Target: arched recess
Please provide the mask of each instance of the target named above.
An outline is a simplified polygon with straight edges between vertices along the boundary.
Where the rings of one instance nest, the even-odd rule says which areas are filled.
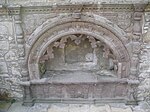
[[[57,40],[65,36],[73,34],[83,34],[91,36],[105,43],[113,52],[117,58],[119,64],[120,62],[121,64],[121,68],[120,70],[121,78],[125,78],[128,77],[130,70],[130,59],[127,48],[126,49],[125,44],[127,44],[127,40],[125,32],[124,32],[116,25],[104,18],[96,15],[80,14],[70,14],[70,15],[58,17],[46,22],[38,28],[35,31],[29,38],[26,44],[28,48],[27,53],[27,57],[26,57],[28,65],[29,74],[30,80],[39,79],[40,77],[38,64],[40,56],[41,57],[48,45]]]

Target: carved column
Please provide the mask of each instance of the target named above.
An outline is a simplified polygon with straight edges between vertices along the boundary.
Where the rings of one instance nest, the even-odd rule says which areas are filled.
[[[143,9],[144,5],[136,5],[134,6],[135,10],[133,18],[134,20],[133,32],[132,47],[132,55],[133,53],[131,60],[131,77],[129,77],[135,79],[139,76],[136,75],[138,75],[139,65],[139,57],[141,46],[141,38],[140,38],[142,34],[142,20],[143,12],[142,12],[144,8]]]
[[[141,40],[142,32],[142,26],[143,22],[142,24],[143,15],[144,5],[140,4],[136,4],[138,5],[134,5],[135,11],[133,17],[134,23],[133,28],[132,32],[133,30],[132,46],[132,50],[131,65],[131,72],[130,79],[138,79],[139,71],[139,59],[140,61],[139,57],[141,49],[141,44],[142,40],[141,42],[142,38]],[[138,82],[137,85],[135,80],[131,83],[133,83],[131,86],[129,82],[128,91],[128,104],[132,104],[137,101],[137,90],[136,90],[138,86]]]
[[[18,47],[18,54],[19,58],[23,58],[25,55],[24,42],[23,31],[21,23],[22,23],[20,13],[19,15],[15,15],[14,17],[15,21],[15,29],[17,41]]]
[[[18,56],[20,65],[22,70],[21,69],[22,79],[24,81],[28,80],[28,75],[27,64],[25,60],[25,47],[24,34],[22,26],[22,23],[20,11],[20,6],[18,6],[14,9],[18,11],[18,13],[14,14],[14,21],[15,33],[16,39],[18,50]]]
[[[25,46],[24,35],[22,25],[22,23],[20,11],[20,6],[15,6],[17,7],[10,8],[10,10],[15,10],[15,12],[18,12],[13,14],[14,22],[14,27],[15,39],[17,47],[18,53],[16,54],[18,54],[17,58],[18,56],[18,61],[21,69],[21,73],[22,77],[21,76],[21,81],[28,81],[29,79],[29,75],[27,65],[27,63],[25,59]],[[27,106],[31,105],[32,107],[32,98],[31,93],[30,86],[23,86],[24,92],[23,90],[24,94],[23,93],[24,97],[24,101],[23,105],[29,105]]]
[[[141,24],[142,26],[141,22],[143,13],[141,12],[135,12],[134,15],[134,23],[133,30],[133,34],[137,36],[140,36],[142,32],[142,29]]]
[[[24,88],[24,94],[23,101],[24,99],[23,104],[25,106],[33,106],[34,105],[32,97],[31,89],[29,85],[25,85]]]

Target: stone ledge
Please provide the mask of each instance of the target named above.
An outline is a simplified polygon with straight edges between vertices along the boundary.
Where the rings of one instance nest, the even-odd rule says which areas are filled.
[[[81,1],[77,0],[8,0],[6,1],[2,0],[0,3],[4,3],[2,4],[6,3],[11,4],[24,4],[39,3],[58,3],[62,2],[71,3],[80,3],[78,2],[82,3],[85,2],[85,3],[89,2],[93,2],[94,1],[92,0],[79,0]],[[94,2],[96,2],[100,4],[102,3],[113,4],[130,4],[137,3],[135,4],[139,3],[138,4],[142,3],[146,3],[150,0],[95,0]]]
[[[25,81],[19,82],[20,85],[25,86],[30,86],[32,84],[84,84],[85,83],[86,85],[86,82],[82,83],[84,82],[79,82],[75,83],[71,82],[72,83],[58,82],[54,82],[48,79],[49,78],[44,78],[42,79],[33,80],[29,81]],[[126,78],[122,79],[113,78],[115,79],[108,78],[110,79],[105,78],[107,79],[98,80],[100,81],[96,82],[87,82],[88,84],[101,83],[125,83],[129,84],[138,85],[140,82],[138,80],[134,80],[124,79]]]
[[[97,11],[106,11],[104,12],[110,11],[119,12],[123,11],[128,12],[133,12],[135,10],[143,11],[145,7],[143,4],[139,4],[134,6],[132,3],[128,4],[111,4],[107,3],[103,4],[95,2],[83,2],[73,3],[69,2],[51,3],[46,3],[41,2],[37,3],[21,4],[15,4],[1,5],[0,10],[0,15],[7,14],[13,15],[14,14],[20,14],[20,12],[21,10],[21,13],[25,13],[34,14],[38,13],[42,14],[44,13],[48,14],[52,12],[59,13],[67,12],[70,13],[77,11],[80,12],[82,9],[82,12]],[[144,10],[146,10],[146,11],[150,8],[148,8]],[[144,4],[148,4],[146,3],[145,3]]]

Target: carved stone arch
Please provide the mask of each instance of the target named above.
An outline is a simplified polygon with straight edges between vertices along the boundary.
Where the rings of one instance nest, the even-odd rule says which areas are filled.
[[[69,23],[77,21],[83,22],[87,22],[92,24],[101,26],[105,28],[109,31],[110,31],[115,35],[121,40],[123,44],[126,44],[128,39],[126,33],[120,28],[118,26],[107,19],[98,15],[93,14],[91,15],[87,14],[83,14],[79,15],[82,16],[78,19],[75,18],[75,14],[71,14],[69,15],[63,16],[65,15],[63,15],[59,17],[57,17],[51,20],[48,20],[45,22],[34,31],[28,39],[26,43],[26,45],[28,48],[28,50],[27,55],[28,55],[33,45],[40,36],[46,32],[46,31],[62,24]]]
[[[128,77],[130,69],[129,70],[130,64],[130,60],[127,48],[125,46],[127,39],[125,33],[121,30],[115,25],[109,21],[102,17],[93,16],[93,17],[86,15],[81,15],[81,17],[77,19],[72,15],[53,21],[55,22],[45,24],[41,26],[31,35],[26,43],[29,49],[28,50],[27,57],[29,73],[30,80],[36,79],[40,79],[39,73],[39,69],[38,65],[39,59],[44,51],[45,51],[46,47],[53,42],[64,36],[72,34],[83,34],[92,36],[102,41],[111,48],[113,52],[117,58],[119,64],[120,62],[122,67],[120,72],[121,78]]]

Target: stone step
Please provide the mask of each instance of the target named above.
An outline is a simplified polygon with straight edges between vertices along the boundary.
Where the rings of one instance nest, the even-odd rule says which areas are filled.
[[[22,103],[17,103],[13,104],[10,108],[8,112],[133,112],[130,106],[126,106],[126,105],[119,103],[121,104],[113,104],[107,105],[109,104],[105,105],[106,104],[102,105],[98,105],[90,104],[92,105],[82,104],[48,104],[40,103],[40,104],[38,103],[31,107],[25,107],[20,104]]]

